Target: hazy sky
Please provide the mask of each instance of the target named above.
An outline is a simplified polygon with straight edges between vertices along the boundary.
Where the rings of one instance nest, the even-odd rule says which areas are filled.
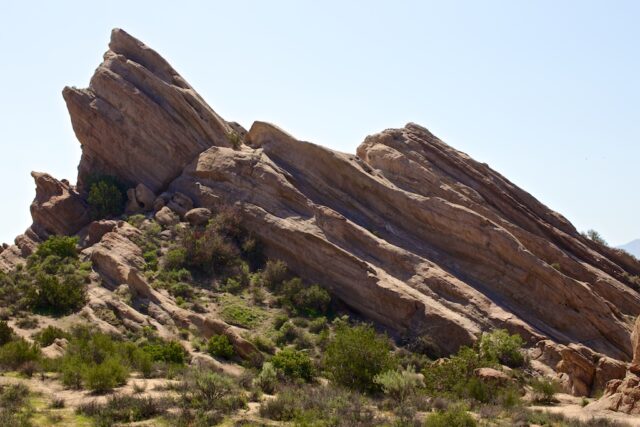
[[[66,85],[85,87],[107,47],[111,27],[123,28],[159,52],[190,82],[219,114],[249,127],[254,120],[273,121],[297,137],[352,153],[366,135],[413,121],[425,126],[448,143],[494,168],[568,218],[581,230],[596,228],[611,244],[621,244],[640,236],[640,194],[640,1],[400,1],[157,1],[35,1],[11,2],[3,0],[0,4],[0,79],[2,86],[0,109],[0,241],[10,242],[30,224],[29,205],[35,194],[30,170],[46,171],[74,182],[80,153],[60,91]]]

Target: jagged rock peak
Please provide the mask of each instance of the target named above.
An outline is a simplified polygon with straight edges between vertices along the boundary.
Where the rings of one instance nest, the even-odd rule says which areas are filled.
[[[75,133],[82,146],[82,158],[78,169],[78,187],[81,192],[88,177],[95,174],[106,174],[115,176],[132,185],[143,183],[155,193],[167,186],[197,154],[214,145],[230,146],[228,135],[233,128],[212,110],[187,82],[156,52],[121,29],[114,29],[111,35],[110,50],[105,53],[104,60],[96,70],[87,89],[66,87],[63,92]]]

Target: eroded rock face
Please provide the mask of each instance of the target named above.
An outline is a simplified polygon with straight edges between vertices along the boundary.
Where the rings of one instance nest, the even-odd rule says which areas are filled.
[[[623,412],[634,415],[640,415],[640,367],[637,363],[640,358],[640,347],[637,346],[637,340],[640,333],[640,315],[636,321],[633,333],[634,345],[634,355],[632,364],[630,365],[625,377],[621,379],[617,379],[607,382],[605,391],[601,399],[589,405],[590,408],[599,409],[605,409]]]
[[[104,174],[113,175],[133,185],[141,183],[156,193],[170,183],[196,155],[212,145],[230,146],[227,135],[232,128],[213,111],[183,78],[157,53],[122,30],[114,28],[108,50],[104,56],[104,62],[98,67],[87,89],[64,88],[63,95],[70,113],[73,127],[77,137],[81,143],[83,152],[79,167],[78,186],[82,192],[84,183],[91,174]]]
[[[122,30],[113,30],[109,49],[86,90],[66,88],[64,93],[74,129],[83,147],[78,179],[79,191],[90,174],[111,174],[130,185],[133,209],[154,210],[159,223],[176,224],[182,217],[199,222],[192,208],[215,211],[228,204],[237,207],[245,227],[261,241],[269,257],[282,259],[302,278],[324,285],[351,308],[408,340],[426,334],[447,354],[475,341],[479,332],[503,327],[524,337],[531,344],[540,343],[539,360],[566,377],[565,386],[576,394],[587,394],[621,373],[639,344],[625,318],[640,315],[640,296],[630,285],[627,276],[640,274],[640,264],[631,258],[582,237],[567,220],[487,166],[445,144],[426,129],[414,124],[368,136],[353,156],[296,139],[275,126],[261,122],[254,123],[249,132],[220,118],[162,57]],[[140,271],[141,258],[124,224],[99,236],[100,242],[87,250],[98,269],[117,287],[124,284],[151,301],[149,312],[159,321],[196,325],[201,331],[233,334],[226,324],[180,310],[148,286]],[[46,183],[46,204],[65,191],[65,183]],[[63,227],[43,212],[37,222],[53,227]],[[232,147],[228,134],[233,130],[245,143]],[[251,352],[250,345],[232,337],[239,351]],[[27,236],[19,249],[29,247]],[[136,315],[129,313],[127,318],[134,323]],[[16,249],[6,249],[1,258]],[[76,196],[66,197],[76,204]]]
[[[45,238],[50,235],[73,235],[90,222],[90,218],[87,204],[68,182],[60,181],[45,173],[31,172],[36,184],[36,196],[31,206],[31,213],[33,220],[32,230],[41,238]]]
[[[235,204],[242,208],[246,226],[261,239],[272,257],[284,259],[299,275],[322,283],[358,311],[402,334],[428,334],[447,351],[454,351],[461,345],[471,343],[479,331],[503,326],[533,342],[546,336],[560,343],[582,343],[592,350],[624,361],[631,358],[630,332],[621,314],[636,315],[640,310],[640,296],[622,281],[623,268],[595,251],[564,218],[553,212],[491,170],[443,144],[424,129],[413,124],[368,138],[358,151],[359,158],[300,141],[272,125],[256,122],[247,135],[248,147],[238,150],[215,146],[202,153],[171,186],[173,190],[188,194],[197,204],[214,210],[221,204]],[[404,183],[390,168],[410,176]],[[466,178],[477,167],[477,182]],[[429,153],[436,143],[441,159]]]

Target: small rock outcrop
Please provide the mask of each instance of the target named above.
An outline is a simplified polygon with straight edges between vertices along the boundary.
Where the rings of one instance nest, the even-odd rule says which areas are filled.
[[[636,321],[633,333],[634,341],[634,354],[633,361],[625,377],[621,379],[617,379],[607,382],[603,396],[599,400],[589,405],[589,408],[610,410],[622,412],[633,415],[640,415],[640,366],[637,362],[640,358],[640,348],[637,341],[640,334],[640,315]]]
[[[36,184],[36,196],[31,206],[31,213],[33,221],[32,230],[43,239],[49,235],[73,235],[90,222],[88,206],[83,199],[68,182],[60,181],[45,173],[31,172]]]

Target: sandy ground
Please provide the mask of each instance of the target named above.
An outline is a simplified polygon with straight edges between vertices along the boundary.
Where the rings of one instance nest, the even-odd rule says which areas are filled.
[[[634,427],[640,427],[640,417],[607,410],[594,410],[580,406],[583,399],[565,394],[557,394],[556,397],[560,402],[553,406],[531,406],[530,409],[544,411],[552,413],[559,413],[569,418],[577,419],[583,421],[587,421],[594,418],[605,418],[625,423]]]

